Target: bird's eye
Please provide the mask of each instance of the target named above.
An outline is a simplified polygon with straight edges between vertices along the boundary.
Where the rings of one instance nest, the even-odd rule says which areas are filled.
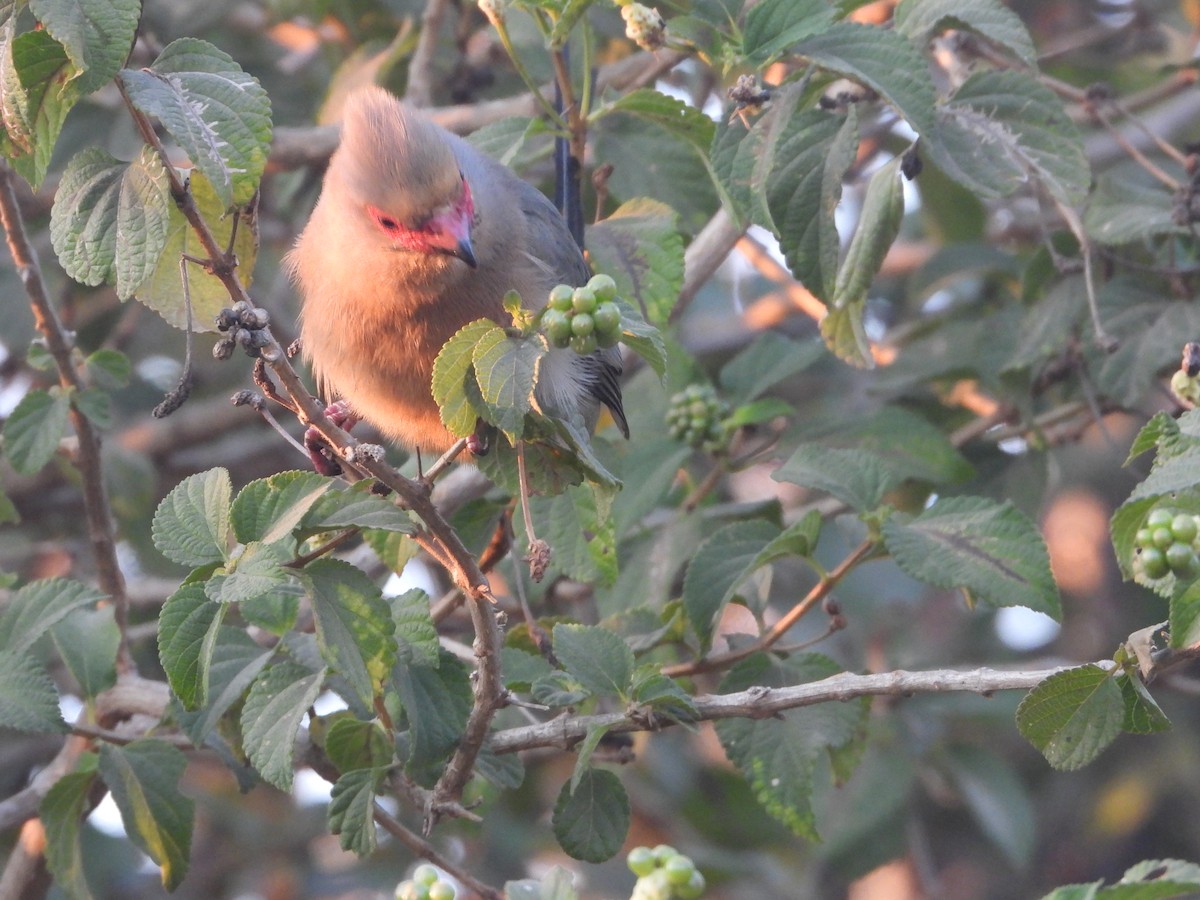
[[[391,234],[395,234],[403,230],[403,228],[399,221],[376,208],[368,206],[368,213],[377,225],[385,232]]]

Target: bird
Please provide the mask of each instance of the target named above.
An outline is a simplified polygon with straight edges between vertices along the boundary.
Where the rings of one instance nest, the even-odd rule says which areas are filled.
[[[366,420],[388,439],[419,452],[445,453],[458,440],[444,426],[432,392],[433,363],[445,343],[464,326],[483,317],[505,325],[504,296],[514,289],[529,309],[541,307],[556,284],[583,285],[592,273],[558,209],[533,185],[379,86],[356,90],[344,104],[340,144],[331,157],[314,210],[284,263],[301,297],[300,340],[325,400],[341,403],[349,421]],[[549,417],[580,417],[591,432],[603,403],[623,434],[629,436],[619,382],[622,366],[616,347],[581,356],[572,349],[551,348],[542,362],[535,394],[538,408]]]

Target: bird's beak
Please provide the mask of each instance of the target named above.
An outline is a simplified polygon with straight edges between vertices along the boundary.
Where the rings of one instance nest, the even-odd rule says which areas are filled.
[[[450,253],[464,262],[472,268],[476,268],[478,264],[474,252],[469,232],[461,237],[460,237],[455,247]]]

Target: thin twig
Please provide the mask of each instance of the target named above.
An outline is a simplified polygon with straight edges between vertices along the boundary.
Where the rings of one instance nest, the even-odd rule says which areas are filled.
[[[441,853],[428,842],[406,827],[389,813],[376,800],[373,810],[375,821],[386,831],[417,856],[426,859],[452,875],[470,889],[488,900],[503,900],[503,894],[496,889],[478,880],[464,868]]]

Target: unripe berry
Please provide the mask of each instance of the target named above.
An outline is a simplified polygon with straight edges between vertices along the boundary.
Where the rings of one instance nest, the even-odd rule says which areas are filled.
[[[1169,526],[1174,516],[1171,510],[1159,507],[1151,511],[1147,517],[1146,523],[1146,527],[1152,529]]]
[[[572,319],[567,313],[554,308],[549,308],[543,313],[541,322],[542,329],[551,343],[560,348],[567,347],[572,333]]]
[[[574,289],[565,284],[561,284],[554,287],[551,291],[549,297],[549,306],[559,311],[566,312],[572,310],[572,300]]]
[[[1198,532],[1197,525],[1194,519],[1191,515],[1180,513],[1173,518],[1171,524],[1170,529],[1174,537],[1179,541],[1185,543],[1189,543],[1195,539]]]
[[[439,880],[439,872],[434,866],[427,864],[421,864],[413,871],[412,880],[417,883],[429,887]]]
[[[706,885],[705,878],[699,870],[693,869],[691,876],[688,882],[684,885],[676,887],[676,893],[680,900],[697,900],[704,892]]]
[[[592,334],[595,330],[595,323],[593,317],[589,313],[583,312],[576,312],[570,322],[570,327],[572,335],[578,337],[584,337]]]
[[[1154,579],[1165,577],[1170,570],[1164,552],[1156,547],[1149,547],[1142,550],[1139,557],[1143,570],[1147,577]]]
[[[1196,555],[1189,544],[1179,543],[1174,543],[1167,548],[1164,555],[1168,566],[1175,575],[1185,577],[1191,574],[1196,560]]]
[[[600,273],[592,277],[588,282],[586,286],[593,292],[597,300],[601,302],[610,301],[616,296],[617,287],[613,278],[606,274]]]
[[[576,313],[590,313],[596,308],[596,295],[592,290],[586,287],[580,287],[574,289],[572,297],[572,307]]]
[[[594,352],[598,347],[596,339],[592,334],[582,336],[578,335],[572,336],[569,343],[570,347],[577,353],[581,355],[587,355]]]
[[[676,855],[666,860],[663,867],[669,882],[676,887],[687,884],[695,867],[691,859],[683,855]]]
[[[603,334],[618,332],[621,322],[621,315],[619,307],[611,301],[605,301],[600,303],[592,314],[597,330]]]
[[[1135,544],[1140,547],[1147,547],[1153,545],[1153,534],[1151,530],[1147,528],[1142,528],[1137,531],[1135,535]]]
[[[438,881],[429,886],[428,896],[430,900],[455,900],[456,892],[454,888],[450,883],[443,881]]]
[[[629,868],[635,875],[642,876],[650,874],[657,866],[657,860],[653,851],[649,847],[639,846],[632,849],[627,856],[627,864]]]
[[[1152,536],[1153,545],[1158,548],[1164,550],[1174,542],[1174,538],[1168,527],[1160,527],[1153,529]]]

